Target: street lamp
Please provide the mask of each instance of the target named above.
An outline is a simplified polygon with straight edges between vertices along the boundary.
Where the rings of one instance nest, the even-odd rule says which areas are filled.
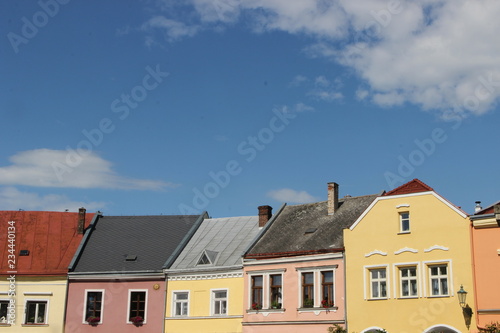
[[[467,292],[464,290],[462,284],[459,291],[457,291],[457,293],[458,297],[460,306],[463,308],[465,308],[466,304],[466,300]]]

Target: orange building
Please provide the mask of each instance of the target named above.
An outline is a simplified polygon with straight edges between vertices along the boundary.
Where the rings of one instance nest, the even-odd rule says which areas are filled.
[[[475,283],[476,306],[475,313],[477,317],[477,324],[479,328],[484,328],[490,324],[500,322],[500,284],[498,283],[500,277],[500,201],[482,210],[480,206],[475,214],[470,217],[472,224],[472,242],[474,267]],[[478,206],[481,203],[477,202]]]

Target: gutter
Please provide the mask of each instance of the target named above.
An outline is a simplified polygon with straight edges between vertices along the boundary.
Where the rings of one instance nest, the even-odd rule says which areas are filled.
[[[245,259],[267,259],[277,257],[285,257],[305,255],[331,253],[340,252],[344,251],[344,248],[335,248],[331,249],[323,249],[315,250],[299,251],[281,252],[269,253],[265,253],[253,254],[245,256]]]

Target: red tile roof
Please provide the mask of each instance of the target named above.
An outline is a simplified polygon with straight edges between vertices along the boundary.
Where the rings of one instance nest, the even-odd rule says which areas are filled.
[[[66,275],[71,261],[84,234],[78,234],[77,228],[79,213],[65,212],[19,211],[0,211],[0,274],[5,274],[13,269],[9,267],[9,248],[8,233],[9,221],[14,221],[15,231],[15,266],[16,275]],[[94,215],[93,213],[85,213],[85,228],[89,225]],[[21,250],[29,250],[29,256],[19,256]]]
[[[383,196],[408,194],[421,192],[434,191],[433,189],[418,179],[413,179],[413,180],[406,183],[384,194],[385,195]]]

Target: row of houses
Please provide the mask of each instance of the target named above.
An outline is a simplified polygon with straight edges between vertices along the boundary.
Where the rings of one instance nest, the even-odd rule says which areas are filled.
[[[328,183],[327,200],[314,203],[282,206],[273,213],[271,206],[259,206],[257,216],[212,218],[205,212],[199,215],[107,216],[100,213],[88,213],[82,208],[78,213],[11,211],[0,211],[0,328],[5,332],[145,332],[185,333],[208,332],[234,333],[326,332],[336,324],[350,332],[476,332],[500,319],[500,205],[496,204],[482,208],[478,202],[474,215],[469,215],[419,180],[415,179],[391,191],[353,197],[340,195],[337,183]]]

